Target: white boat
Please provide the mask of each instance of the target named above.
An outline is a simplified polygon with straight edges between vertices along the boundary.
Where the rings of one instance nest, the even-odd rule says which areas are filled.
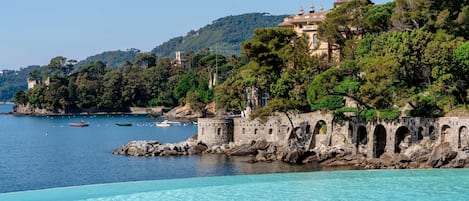
[[[166,120],[162,122],[156,122],[156,126],[159,127],[167,127],[171,126],[170,122],[169,124],[167,120]]]

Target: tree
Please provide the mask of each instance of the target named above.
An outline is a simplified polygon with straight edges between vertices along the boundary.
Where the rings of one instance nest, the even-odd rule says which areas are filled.
[[[343,5],[338,7],[328,13],[326,18],[322,24],[318,28],[319,39],[326,41],[340,51],[340,60],[344,58],[347,55],[344,55],[344,48],[348,47],[352,47],[350,42],[355,43],[356,39],[361,37],[367,32],[368,28],[365,19],[367,11],[372,2],[368,0],[353,0]],[[354,50],[346,50],[351,54]],[[370,16],[368,23],[372,19]],[[347,47],[347,42],[349,44]]]

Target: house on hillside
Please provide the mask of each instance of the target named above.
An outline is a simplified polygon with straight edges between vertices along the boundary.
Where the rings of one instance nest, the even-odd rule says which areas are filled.
[[[327,42],[319,40],[318,35],[318,28],[321,23],[326,19],[326,15],[331,11],[329,10],[324,10],[322,6],[320,8],[318,12],[313,5],[312,3],[307,14],[301,6],[299,12],[295,15],[285,18],[283,22],[279,24],[280,27],[289,28],[293,29],[298,35],[304,34],[308,36],[309,41],[311,50],[313,55],[326,55],[330,59],[338,56],[339,52],[332,45]],[[334,8],[336,8],[343,4],[347,3],[350,0],[336,0],[334,3]]]

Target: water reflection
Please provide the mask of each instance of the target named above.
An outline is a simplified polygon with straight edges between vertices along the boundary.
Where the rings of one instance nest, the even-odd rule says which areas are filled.
[[[323,171],[348,170],[355,170],[362,169],[359,167],[350,166],[334,167],[323,167],[317,163],[301,164],[302,165],[290,164],[279,161],[250,163],[251,157],[245,156],[246,157],[238,156],[230,156],[214,154],[205,154],[198,157],[197,170],[197,176],[203,177],[206,176],[216,176],[218,172],[223,172],[227,175],[254,174],[280,173],[291,172],[300,172]]]

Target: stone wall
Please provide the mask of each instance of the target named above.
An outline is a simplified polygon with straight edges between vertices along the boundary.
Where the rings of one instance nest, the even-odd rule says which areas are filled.
[[[381,120],[370,122],[362,122],[355,120],[340,122],[333,121],[333,117],[330,113],[313,112],[291,116],[293,128],[285,115],[268,117],[264,123],[257,120],[250,120],[246,118],[236,118],[231,121],[223,119],[205,118],[199,119],[199,141],[209,144],[220,144],[232,142],[239,145],[244,144],[249,144],[253,141],[265,140],[277,145],[286,145],[291,133],[303,141],[306,149],[318,149],[330,147],[339,147],[349,152],[364,154],[368,158],[378,158],[386,153],[391,154],[403,153],[411,145],[424,141],[426,145],[435,146],[447,142],[453,151],[469,149],[469,117],[416,118],[412,117],[403,117],[393,121],[385,121]]]
[[[285,115],[274,116],[268,117],[265,122],[261,122],[258,120],[250,120],[247,118],[234,118],[232,121],[232,142],[239,145],[244,144],[248,144],[254,141],[266,140],[268,142],[278,145],[282,145],[288,142],[289,135],[292,128],[297,136],[305,140],[308,147],[311,148],[322,146],[328,146],[332,144],[340,144],[345,142],[347,137],[340,125],[334,124],[332,122],[333,116],[329,114],[322,114],[319,112],[309,113],[299,114],[291,116],[293,124],[293,128],[290,123]],[[220,119],[214,118],[199,118],[199,140],[207,144],[217,144],[224,140],[219,137],[214,135],[216,129],[214,125],[220,125]],[[321,130],[321,128],[317,125],[324,123],[326,128]]]
[[[216,145],[227,144],[233,141],[233,120],[229,119],[219,118],[198,118],[198,140],[203,142],[210,146]]]
[[[376,158],[385,153],[393,154],[402,152],[407,147],[413,144],[426,140],[435,145],[441,144],[445,142],[449,143],[453,151],[469,146],[469,133],[467,128],[469,128],[469,118],[453,117],[429,118],[406,117],[391,121],[379,121],[364,123],[351,120],[349,129],[351,134],[352,144],[355,152],[366,154],[368,158]],[[366,140],[363,140],[363,136],[366,136]]]

